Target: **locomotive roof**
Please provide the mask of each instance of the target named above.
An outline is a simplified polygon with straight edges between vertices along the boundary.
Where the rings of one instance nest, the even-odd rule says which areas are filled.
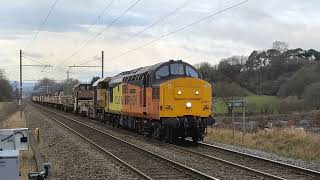
[[[141,74],[154,70],[158,67],[162,65],[163,64],[168,63],[166,62],[160,62],[162,63],[158,63],[154,65],[142,67],[129,71],[126,71],[119,74],[114,77],[125,77],[134,75]]]
[[[100,82],[110,82],[111,78],[112,77],[104,77],[106,78],[101,78],[94,82],[94,85],[93,83],[92,87],[96,87]]]
[[[131,76],[135,75],[147,73],[152,71],[156,69],[160,66],[164,64],[170,62],[168,61],[159,63],[149,66],[141,67],[130,71],[126,71],[122,72],[115,76],[114,76],[110,82],[110,84],[117,83],[123,82],[121,81],[124,79],[122,78]]]
[[[76,85],[75,84],[74,88],[80,86],[90,86],[90,84],[81,83]]]

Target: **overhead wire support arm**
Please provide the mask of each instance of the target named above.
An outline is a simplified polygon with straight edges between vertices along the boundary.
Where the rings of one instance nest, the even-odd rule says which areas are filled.
[[[23,65],[21,66],[34,67],[46,67],[44,68],[50,67],[54,67],[50,65]]]
[[[100,66],[82,66],[78,65],[74,65],[72,66],[68,66],[69,68],[76,67],[102,67]]]

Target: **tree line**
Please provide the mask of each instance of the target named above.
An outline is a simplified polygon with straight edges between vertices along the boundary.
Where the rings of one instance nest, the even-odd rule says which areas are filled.
[[[10,83],[6,77],[3,70],[0,69],[0,101],[10,101],[14,99],[17,94],[14,94],[13,88],[12,87]],[[14,91],[17,92],[17,89]]]
[[[54,94],[61,93],[61,92],[65,95],[71,95],[73,92],[73,87],[81,82],[77,79],[70,78],[62,81],[60,82],[58,82],[53,79],[48,78],[44,78],[40,80],[34,85],[34,91],[38,94],[44,95],[49,94],[56,95]],[[90,82],[91,85],[101,77],[98,76],[93,76]]]
[[[198,70],[200,71],[204,79],[210,82],[213,88],[213,96],[223,97],[240,96],[246,96],[251,94],[262,95],[277,96],[282,98],[295,97],[299,100],[303,99],[309,103],[315,105],[319,108],[320,104],[320,52],[313,49],[305,50],[300,48],[290,49],[286,42],[275,41],[270,49],[259,51],[255,50],[248,56],[234,56],[223,59],[216,65],[212,65],[207,62],[201,63],[197,65]]]
[[[38,94],[42,95],[51,94],[53,95],[58,93],[63,92],[64,95],[71,95],[73,91],[73,87],[78,84],[80,83],[78,79],[69,78],[60,82],[58,82],[53,79],[48,78],[44,78],[40,80],[34,85],[34,91]]]

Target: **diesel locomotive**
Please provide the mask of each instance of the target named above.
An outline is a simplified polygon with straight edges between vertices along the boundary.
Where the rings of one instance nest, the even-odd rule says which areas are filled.
[[[53,102],[43,101],[48,99],[44,97],[34,96],[33,101],[46,104],[66,110],[70,109],[70,103],[68,103],[68,109],[64,107],[64,99],[73,99],[73,112],[85,115],[91,118],[98,119],[103,122],[111,124],[117,127],[122,127],[162,139],[168,142],[173,143],[180,139],[191,138],[195,142],[201,141],[205,135],[207,126],[214,123],[212,116],[212,92],[210,83],[201,79],[201,75],[194,67],[187,63],[180,60],[176,61],[171,60],[150,66],[143,67],[128,71],[123,72],[113,77],[103,78],[98,80],[90,87],[86,84],[80,84],[75,87],[72,97],[66,97],[60,94]]]

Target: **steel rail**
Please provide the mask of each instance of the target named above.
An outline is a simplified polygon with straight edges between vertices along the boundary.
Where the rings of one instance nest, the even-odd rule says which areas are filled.
[[[219,180],[216,178],[189,167],[173,161],[167,158],[154,153],[150,151],[137,146],[127,141],[123,140],[108,133],[86,124],[64,115],[38,105],[32,104],[33,105],[41,109],[43,109],[59,116],[72,121],[81,125],[108,136],[117,141],[128,146],[136,149],[146,153],[154,157],[161,159],[170,164],[180,169],[182,169],[191,173],[198,177],[200,177],[203,179]],[[85,139],[96,146],[100,149],[106,151],[105,149],[74,130],[60,121],[53,117],[48,114],[45,115],[47,115],[67,128],[81,137]],[[108,154],[112,154],[112,158],[113,157],[122,163],[126,163],[124,165],[129,167],[130,169],[134,168],[133,170],[139,174],[140,174],[146,179],[152,179],[152,178],[146,175],[137,169],[127,163],[123,161],[121,159],[109,152],[108,153]]]
[[[150,180],[153,178],[151,178],[145,174],[127,163],[116,156],[112,153],[107,150],[89,139],[71,128],[62,122],[52,116],[48,114],[43,111],[41,112],[45,114],[45,115],[49,117],[63,126],[69,130],[87,141],[96,147],[100,150],[107,154],[126,167],[136,173],[136,174],[144,179]]]
[[[233,150],[221,147],[211,144],[200,142],[199,145],[206,147],[212,148],[235,154],[236,155],[240,155],[242,156],[251,158],[269,163],[274,163],[272,164],[278,165],[285,168],[288,168],[296,172],[303,173],[303,174],[312,176],[317,177],[320,179],[320,172],[308,169],[301,167],[296,166],[289,164],[265,158],[250,154]]]
[[[169,144],[171,147],[175,148],[180,149],[187,152],[200,156],[213,160],[221,162],[221,163],[229,165],[242,170],[247,171],[249,172],[265,178],[279,180],[285,180],[284,178],[267,173],[257,170],[241,165],[219,158],[204,154],[198,152],[185,148],[184,148],[180,146]]]

